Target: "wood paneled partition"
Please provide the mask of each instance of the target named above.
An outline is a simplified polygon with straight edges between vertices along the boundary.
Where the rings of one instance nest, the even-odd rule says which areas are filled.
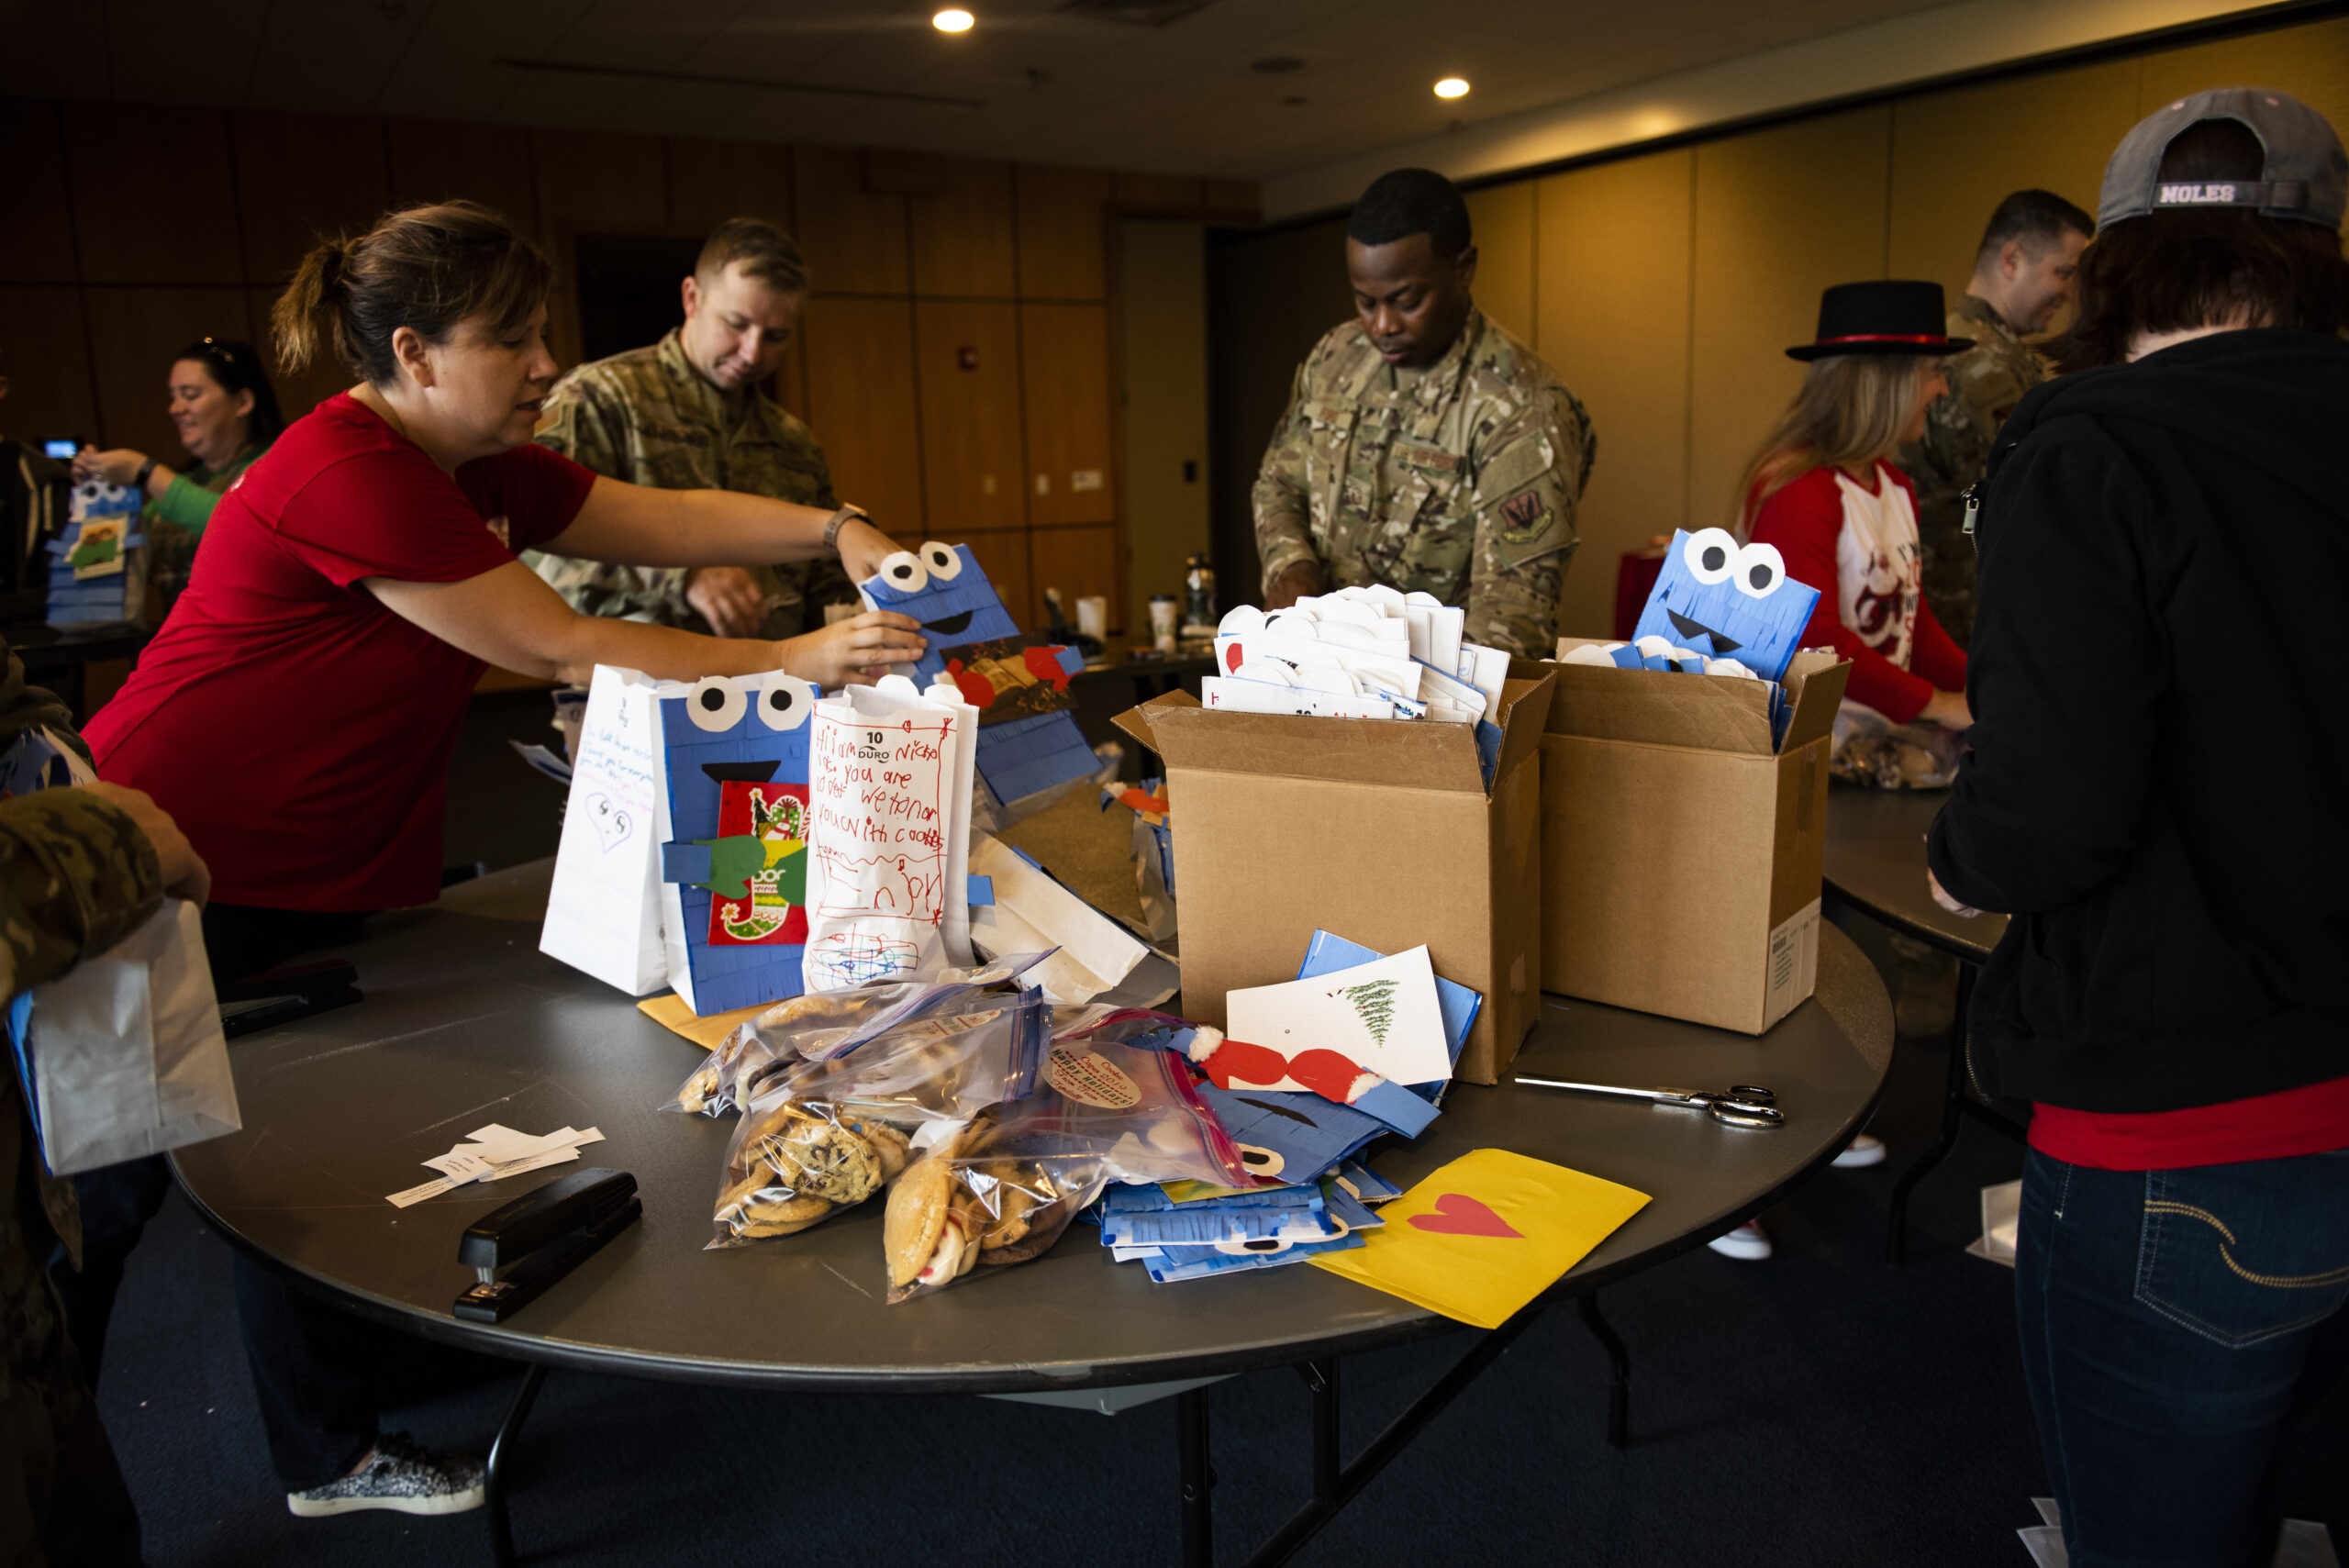
[[[1982,228],[1998,199],[2017,188],[2046,187],[2093,211],[2107,157],[2138,117],[2188,92],[2221,85],[2277,86],[2302,97],[2349,133],[2349,18],[2335,17],[2213,41],[2158,49],[1938,90],[1476,189],[1468,195],[1480,258],[1476,296],[1495,319],[1533,341],[1590,409],[1598,456],[1580,516],[1581,551],[1567,575],[1560,626],[1570,635],[1609,632],[1619,558],[1656,534],[1726,522],[1735,513],[1737,479],[1802,374],[1783,349],[1811,337],[1820,289],[1836,283],[1888,276],[1938,279],[1954,295],[1965,289]],[[1299,357],[1348,311],[1341,218],[1221,241],[1211,249],[1216,442],[1215,536],[1228,598],[1254,594],[1257,574],[1246,497]]]
[[[809,421],[827,450],[838,487],[905,542],[968,540],[1022,625],[1040,625],[1042,589],[1108,596],[1114,630],[1127,605],[1108,260],[1113,220],[1126,211],[1250,221],[1258,194],[1242,183],[889,152],[345,117],[0,99],[0,167],[8,170],[13,201],[0,230],[0,342],[11,384],[0,428],[26,437],[72,435],[179,458],[162,389],[171,353],[205,334],[265,342],[271,308],[289,272],[318,234],[365,226],[390,205],[466,196],[505,213],[545,247],[555,272],[548,335],[559,361],[578,360],[576,240],[583,235],[697,235],[737,213],[770,217],[794,231],[809,263],[811,292],[797,350],[778,377],[778,396]],[[339,365],[276,378],[289,419],[348,383]]]

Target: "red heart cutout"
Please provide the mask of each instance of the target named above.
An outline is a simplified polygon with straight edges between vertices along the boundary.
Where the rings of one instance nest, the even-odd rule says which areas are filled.
[[[1227,646],[1225,656],[1226,666],[1229,671],[1236,673],[1243,662],[1245,657],[1241,645],[1236,640]]]
[[[1415,1228],[1439,1233],[1523,1239],[1520,1233],[1508,1226],[1494,1210],[1481,1201],[1462,1194],[1447,1193],[1436,1198],[1436,1212],[1409,1216],[1409,1223]]]

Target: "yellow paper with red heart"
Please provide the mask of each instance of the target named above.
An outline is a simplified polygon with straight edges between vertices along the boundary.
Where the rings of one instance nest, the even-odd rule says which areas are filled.
[[[1482,1149],[1454,1160],[1381,1208],[1384,1227],[1365,1233],[1364,1247],[1310,1258],[1312,1265],[1397,1296],[1436,1312],[1489,1330],[1511,1318],[1649,1202],[1649,1195],[1554,1164],[1498,1149]]]

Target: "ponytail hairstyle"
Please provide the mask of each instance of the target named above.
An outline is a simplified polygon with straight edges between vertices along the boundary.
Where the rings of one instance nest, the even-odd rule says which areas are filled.
[[[1897,453],[1924,377],[1935,361],[1930,355],[1850,353],[1821,357],[1810,363],[1798,394],[1746,469],[1739,491],[1737,530],[1743,537],[1769,496],[1813,469],[1828,466],[1863,468]]]
[[[324,239],[306,254],[271,314],[278,362],[287,374],[300,374],[329,343],[337,358],[360,380],[380,388],[394,385],[399,373],[392,338],[406,327],[435,346],[445,345],[460,323],[479,318],[491,335],[504,337],[522,330],[548,295],[551,271],[543,254],[499,215],[472,201],[456,200],[389,212],[364,234]]]

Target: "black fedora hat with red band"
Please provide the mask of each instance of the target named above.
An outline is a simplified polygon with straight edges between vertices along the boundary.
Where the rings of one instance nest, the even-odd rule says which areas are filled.
[[[1805,361],[1835,355],[1874,353],[1948,355],[1972,348],[1974,339],[1945,336],[1944,292],[1939,283],[1898,280],[1854,283],[1830,287],[1821,295],[1817,341],[1787,349],[1789,357]]]

